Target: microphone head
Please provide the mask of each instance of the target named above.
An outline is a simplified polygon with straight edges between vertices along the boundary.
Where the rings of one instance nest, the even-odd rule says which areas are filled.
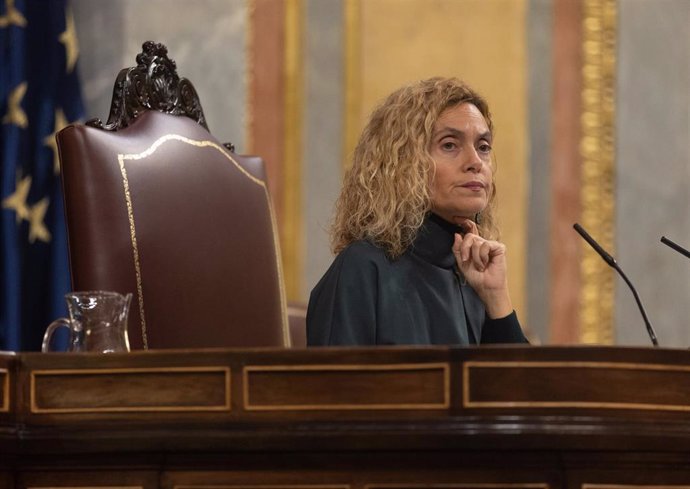
[[[684,248],[678,244],[664,236],[662,236],[660,240],[662,243],[668,246],[688,258],[690,258],[690,251]]]
[[[573,227],[585,240],[604,260],[608,265],[615,268],[617,265],[616,260],[599,245],[578,223],[574,223]]]

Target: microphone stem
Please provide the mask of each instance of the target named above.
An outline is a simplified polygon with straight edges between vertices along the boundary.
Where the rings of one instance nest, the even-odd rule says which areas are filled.
[[[660,241],[673,249],[688,258],[690,258],[690,252],[676,243],[669,239],[664,236],[662,236],[660,240]]]
[[[620,274],[628,286],[631,290],[641,313],[647,330],[650,338],[654,346],[658,346],[658,343],[655,332],[649,320],[640,298],[636,290],[628,278],[619,266],[614,262],[613,268]]]

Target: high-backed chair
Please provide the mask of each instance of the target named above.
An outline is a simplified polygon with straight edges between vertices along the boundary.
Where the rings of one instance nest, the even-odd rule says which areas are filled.
[[[209,133],[196,91],[188,80],[179,77],[164,45],[146,42],[137,58],[138,66],[120,71],[116,81],[109,118],[105,126],[99,119],[67,127],[57,134],[62,174],[73,290],[112,290],[133,295],[128,328],[132,348],[291,346],[277,234],[261,158],[236,155],[230,145],[224,146]]]

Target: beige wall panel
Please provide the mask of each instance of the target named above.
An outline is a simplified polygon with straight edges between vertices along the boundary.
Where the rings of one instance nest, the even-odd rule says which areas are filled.
[[[404,83],[434,76],[455,76],[463,79],[488,99],[493,115],[497,136],[494,147],[498,168],[497,178],[499,222],[503,238],[509,250],[511,297],[518,313],[525,318],[525,289],[527,185],[527,80],[525,0],[367,0],[360,3],[360,18],[361,46],[359,66],[361,81],[360,130],[373,107],[386,95]]]

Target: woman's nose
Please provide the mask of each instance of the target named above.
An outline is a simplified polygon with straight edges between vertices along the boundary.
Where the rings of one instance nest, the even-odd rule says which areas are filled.
[[[476,148],[470,147],[468,151],[465,152],[466,157],[463,163],[463,171],[470,172],[479,173],[482,169],[484,163],[478,152]]]

